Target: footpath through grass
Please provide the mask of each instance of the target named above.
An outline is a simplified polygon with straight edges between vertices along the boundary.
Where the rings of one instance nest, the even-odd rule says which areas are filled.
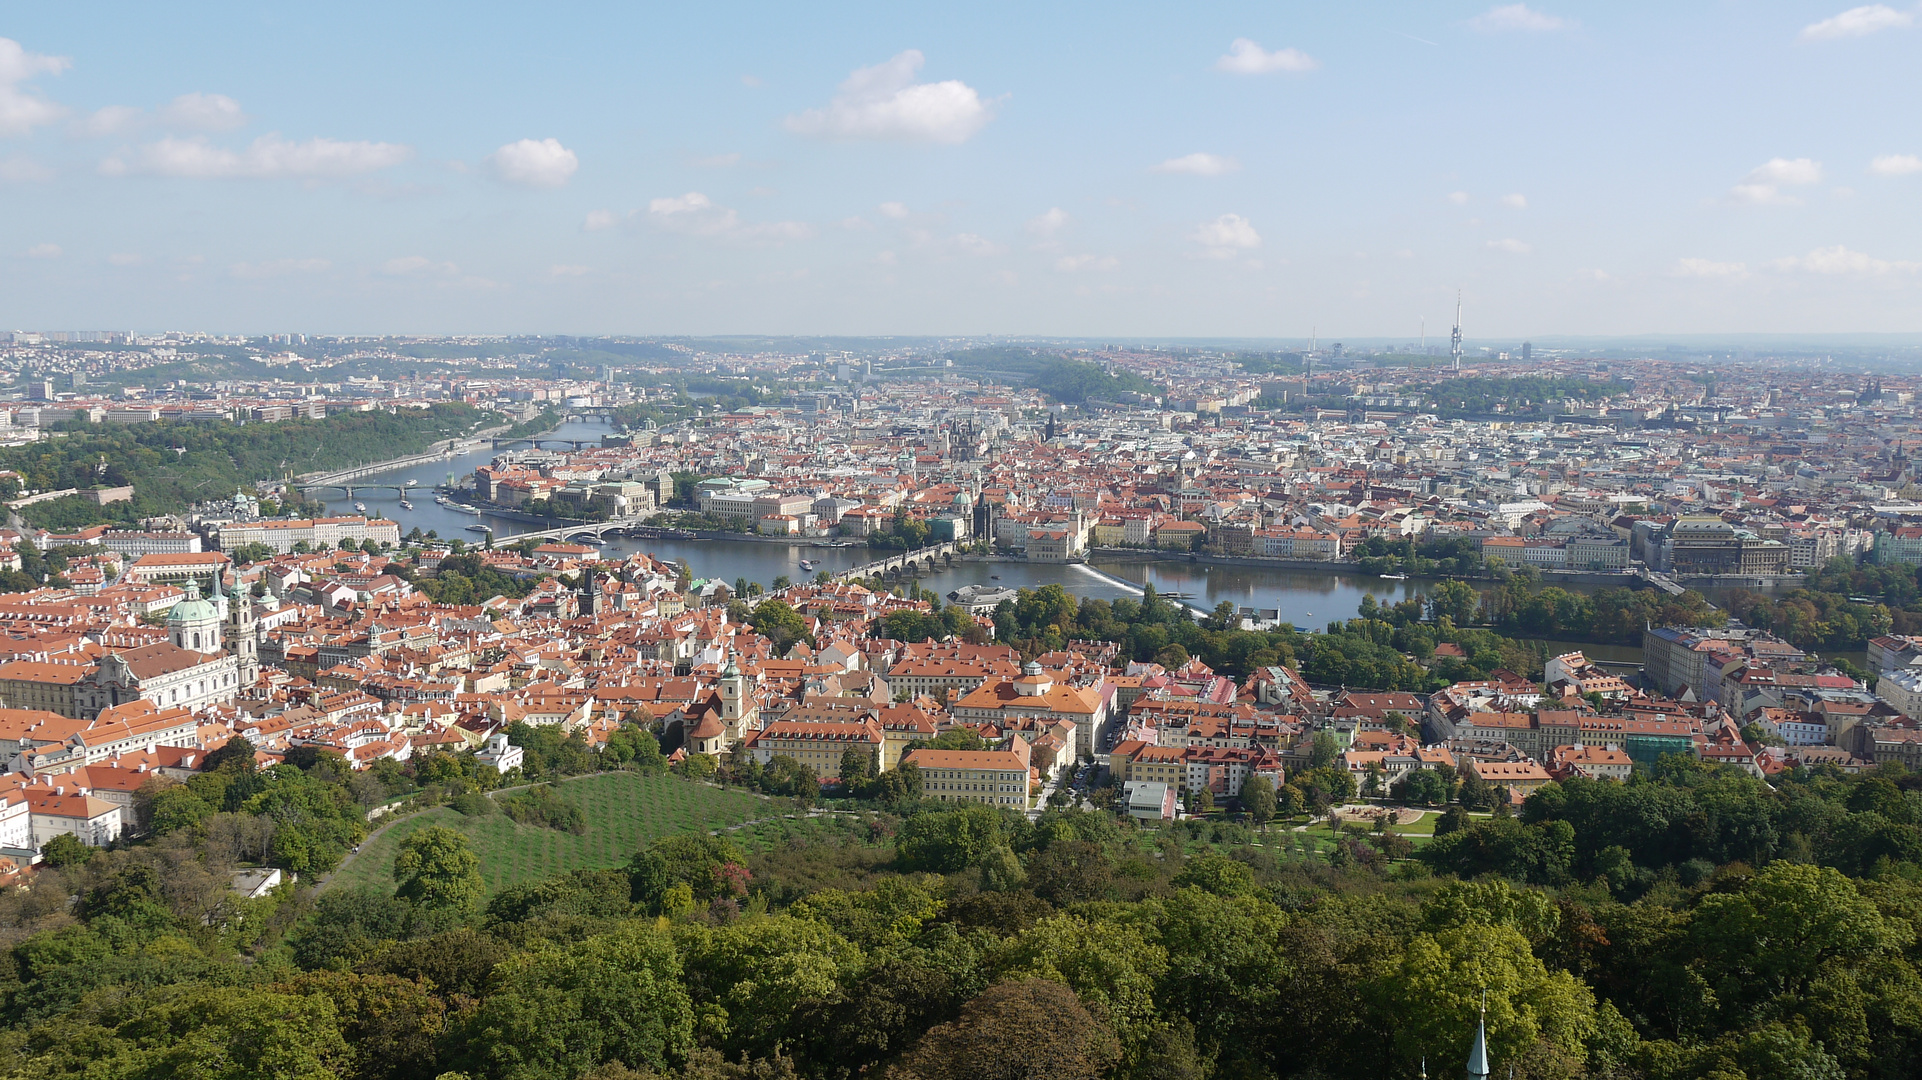
[[[586,834],[576,835],[516,823],[501,813],[471,818],[443,806],[404,818],[372,840],[325,884],[328,890],[373,885],[392,889],[392,864],[399,844],[422,828],[441,824],[465,834],[480,858],[482,874],[490,895],[505,887],[578,869],[622,866],[639,849],[658,836],[726,827],[777,812],[771,801],[744,791],[718,789],[674,777],[645,777],[629,773],[615,773],[564,781],[558,785],[560,795],[582,807],[589,825]]]

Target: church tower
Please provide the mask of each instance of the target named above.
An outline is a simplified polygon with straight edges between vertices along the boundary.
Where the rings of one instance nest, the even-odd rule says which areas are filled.
[[[223,648],[220,612],[214,603],[201,597],[197,580],[189,579],[186,584],[186,597],[171,609],[167,621],[169,640],[178,647],[201,653],[219,653]]]
[[[731,650],[721,672],[720,691],[722,710],[721,719],[727,728],[730,741],[737,741],[754,729],[758,712],[750,692],[748,680],[737,663]]]
[[[1486,1013],[1486,994],[1484,990],[1482,1010],[1477,1032],[1469,1054],[1466,1071],[1467,1080],[1489,1080],[1490,1072],[1487,1049],[1485,1017]]]
[[[227,625],[228,648],[236,658],[238,683],[243,689],[252,686],[257,679],[259,668],[257,655],[258,637],[253,597],[244,589],[229,597]],[[216,576],[216,590],[220,589],[221,576]]]

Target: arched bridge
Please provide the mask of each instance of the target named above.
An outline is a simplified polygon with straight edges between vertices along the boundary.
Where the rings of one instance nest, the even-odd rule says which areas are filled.
[[[572,439],[534,436],[517,438],[493,437],[488,440],[496,450],[509,447],[524,446],[529,449],[558,449],[564,446],[578,451],[590,447],[599,447],[603,444],[601,438],[583,439]]]
[[[493,538],[496,546],[512,545],[527,540],[574,540],[601,539],[611,533],[620,533],[630,531],[645,532],[649,527],[641,525],[636,521],[615,519],[601,522],[579,522],[563,525],[552,529],[522,532],[509,535],[498,535]]]
[[[946,542],[891,555],[833,575],[834,580],[843,581],[925,573],[931,573],[938,569],[952,564],[960,553],[958,543]]]
[[[401,484],[379,483],[356,483],[343,481],[335,483],[298,483],[290,485],[305,495],[318,491],[337,490],[343,492],[350,500],[359,491],[377,490],[397,492],[404,498],[409,491],[417,492],[422,490],[418,486],[412,487]]]

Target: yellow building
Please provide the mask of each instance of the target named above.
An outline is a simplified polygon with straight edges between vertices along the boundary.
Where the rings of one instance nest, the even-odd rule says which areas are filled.
[[[812,722],[776,721],[750,736],[745,744],[756,760],[766,765],[775,756],[788,757],[811,768],[821,778],[839,777],[843,754],[850,749],[866,754],[871,768],[878,768],[884,736],[872,721],[816,723]]]
[[[915,748],[903,758],[903,762],[916,764],[921,774],[924,797],[951,802],[972,802],[1024,810],[1031,806],[1029,765],[1017,750],[962,751]]]

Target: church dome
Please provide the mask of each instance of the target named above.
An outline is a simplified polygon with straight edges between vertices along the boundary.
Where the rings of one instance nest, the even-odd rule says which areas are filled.
[[[189,624],[210,621],[218,621],[220,617],[217,607],[212,602],[201,597],[197,582],[190,580],[186,585],[187,597],[174,605],[169,614],[167,621],[169,625]]]

